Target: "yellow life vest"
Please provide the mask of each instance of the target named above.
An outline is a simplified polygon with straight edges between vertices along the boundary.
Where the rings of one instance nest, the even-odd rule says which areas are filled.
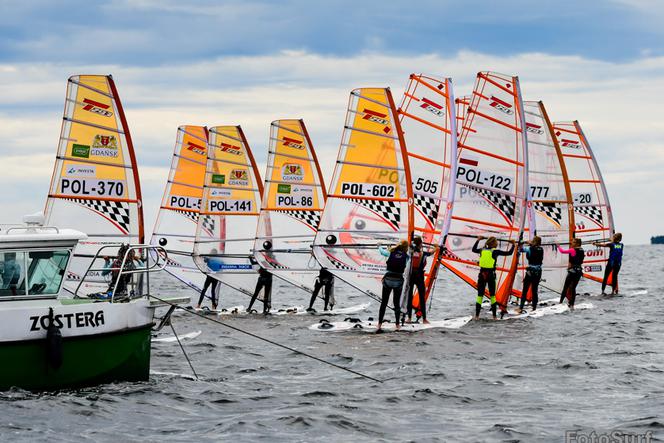
[[[485,269],[494,269],[497,261],[493,257],[493,249],[483,248],[480,254],[479,267]]]

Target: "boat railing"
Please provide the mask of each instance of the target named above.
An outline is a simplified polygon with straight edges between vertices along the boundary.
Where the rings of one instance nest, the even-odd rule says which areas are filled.
[[[134,274],[139,274],[138,283],[131,277],[128,282],[126,290],[127,294],[130,298],[139,298],[143,296],[149,296],[150,292],[150,281],[149,277],[151,273],[164,270],[167,264],[168,255],[165,249],[161,246],[142,244],[130,245],[125,251],[119,266],[114,266],[99,268],[92,268],[97,260],[102,258],[106,259],[110,259],[107,255],[101,254],[104,250],[121,248],[123,245],[121,243],[104,245],[97,251],[83,277],[79,283],[74,294],[75,299],[79,297],[78,293],[87,276],[92,272],[113,272],[117,271],[117,275],[112,277],[111,284],[113,285],[110,298],[111,302],[115,302],[118,286],[125,276],[131,276]],[[144,266],[138,267],[134,267],[133,262],[138,251],[139,260],[144,261]],[[112,260],[111,264],[116,264],[119,257],[115,256]],[[145,286],[146,292],[143,294],[143,277],[145,277]],[[155,254],[151,264],[151,253]],[[128,266],[131,260],[132,265]],[[138,294],[136,291],[138,285]]]
[[[56,226],[33,226],[29,225],[27,226],[14,226],[6,229],[5,234],[9,234],[14,231],[24,231],[28,233],[33,233],[37,231],[49,230],[53,231],[59,235],[60,231]]]

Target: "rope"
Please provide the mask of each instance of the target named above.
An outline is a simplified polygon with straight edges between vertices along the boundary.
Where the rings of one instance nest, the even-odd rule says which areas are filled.
[[[209,317],[193,311],[188,310],[179,305],[160,298],[153,295],[148,296],[161,302],[204,319],[257,339],[306,357],[353,374],[376,382],[382,383],[383,381],[343,366],[327,361],[323,359],[307,353],[260,336],[256,334],[243,330],[214,318]]]
[[[169,322],[174,335],[186,359],[196,379],[198,380],[199,378],[187,354],[178,336],[172,323],[173,322]]]

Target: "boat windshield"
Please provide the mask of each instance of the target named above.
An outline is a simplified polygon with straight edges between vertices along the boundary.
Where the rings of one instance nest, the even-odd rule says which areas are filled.
[[[0,297],[53,296],[58,294],[70,255],[70,250],[49,250],[47,251],[14,251],[0,252]]]

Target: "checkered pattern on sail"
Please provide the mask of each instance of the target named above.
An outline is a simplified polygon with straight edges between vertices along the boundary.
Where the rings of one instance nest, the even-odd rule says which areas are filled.
[[[326,254],[328,258],[337,269],[350,270],[354,270],[356,269],[352,267],[347,265],[329,254]]]
[[[128,203],[124,202],[101,200],[92,200],[84,199],[69,198],[65,199],[86,207],[112,220],[120,227],[124,234],[129,234],[130,228],[130,211]]]
[[[213,233],[215,228],[215,220],[213,216],[208,215],[204,215],[203,218],[202,224],[203,228],[210,232],[211,233]]]
[[[321,217],[319,211],[301,210],[280,210],[276,212],[280,212],[295,218],[304,222],[315,230],[317,229],[320,222]]]
[[[548,217],[553,220],[554,220],[559,226],[562,220],[562,215],[563,211],[559,204],[552,202],[533,202],[533,207],[535,210],[544,214]]]
[[[439,202],[434,198],[416,193],[414,195],[415,204],[423,213],[430,222],[432,226],[436,226],[437,219],[439,210]]]
[[[601,225],[603,222],[603,218],[601,208],[598,206],[575,206],[574,211],[591,219],[595,221]]]
[[[195,223],[197,223],[199,215],[197,212],[188,211],[180,210],[175,209],[174,211],[188,218],[194,222]]]
[[[491,191],[481,188],[475,188],[478,193],[482,195],[486,198],[498,208],[507,217],[510,222],[513,222],[515,211],[516,203],[509,196],[499,193]]]
[[[400,206],[395,202],[387,200],[372,200],[349,198],[348,200],[363,206],[380,215],[381,216],[397,229],[399,228],[400,216]]]
[[[461,260],[461,258],[457,255],[450,251],[447,247],[443,247],[440,252],[441,259]]]

